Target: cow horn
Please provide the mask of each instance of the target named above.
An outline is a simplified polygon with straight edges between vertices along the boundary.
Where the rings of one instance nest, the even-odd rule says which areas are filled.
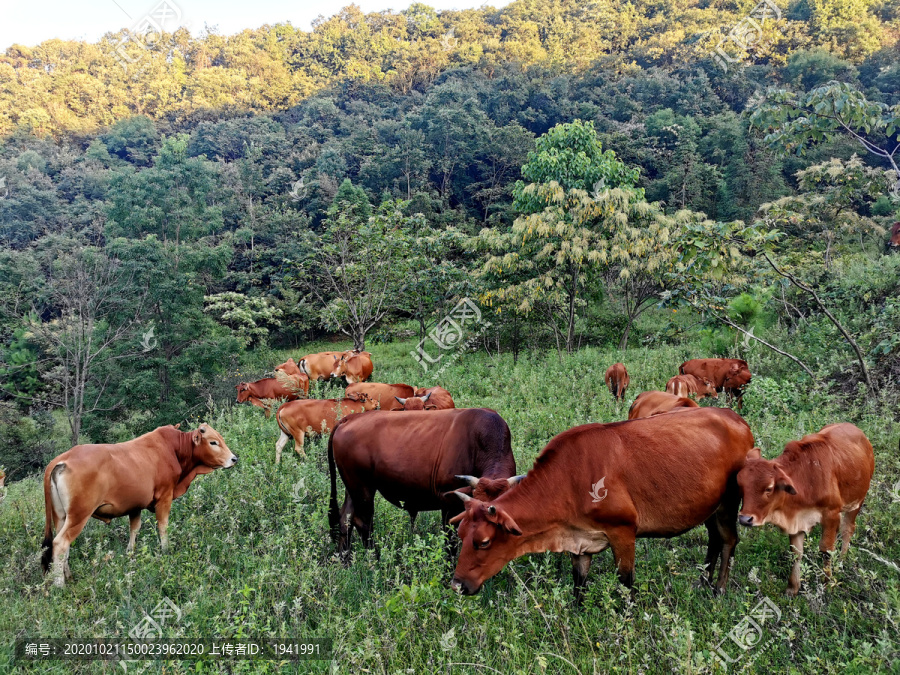
[[[525,477],[525,475],[519,475],[508,478],[508,484],[511,488],[516,485],[522,481]]]
[[[455,475],[455,478],[460,481],[466,483],[469,487],[475,488],[479,482],[479,478],[469,475]]]
[[[470,496],[464,493],[457,491],[453,491],[453,494],[457,495],[464,503],[466,503],[474,499]]]
[[[423,397],[422,396],[422,401],[425,402],[427,402],[431,396],[433,392],[428,392],[428,394]]]
[[[394,396],[396,397],[394,397],[400,404],[405,406],[407,399],[408,398],[402,398]]]

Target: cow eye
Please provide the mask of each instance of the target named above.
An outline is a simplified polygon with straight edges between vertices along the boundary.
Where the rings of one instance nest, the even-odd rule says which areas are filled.
[[[212,441],[211,440],[210,445],[214,445],[217,446],[218,444],[218,442],[216,441]]]
[[[476,544],[476,548],[484,549],[489,547],[491,543],[491,542],[490,538],[487,538]]]

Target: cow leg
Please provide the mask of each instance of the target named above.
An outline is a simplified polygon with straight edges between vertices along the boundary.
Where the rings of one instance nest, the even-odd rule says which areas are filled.
[[[305,459],[306,455],[303,448],[305,436],[305,431],[299,431],[295,437],[295,450],[298,455],[301,459]]]
[[[345,499],[340,512],[338,552],[340,557],[346,564],[349,560],[351,548],[352,528],[351,522],[354,517],[354,506],[348,490],[345,494]]]
[[[128,544],[126,549],[126,553],[133,554],[137,535],[141,525],[141,512],[139,510],[129,514],[129,519],[130,535]]]
[[[618,575],[620,582],[629,589],[633,588],[634,578],[635,554],[635,530],[623,528],[617,530],[607,531],[607,537],[613,552]]]
[[[592,560],[592,554],[586,554],[578,555],[573,553],[571,556],[573,567],[574,591],[575,602],[577,606],[582,606],[584,601],[584,594],[586,587],[586,582],[589,570]]]
[[[166,553],[168,549],[168,542],[167,529],[172,500],[171,496],[156,503],[155,511],[157,520],[157,527],[160,539],[162,553]]]
[[[827,577],[831,577],[831,558],[830,553],[834,548],[841,520],[841,516],[837,513],[830,512],[823,515],[822,532],[819,548],[824,561],[824,571]]]
[[[276,457],[275,461],[277,466],[281,462],[282,450],[291,439],[291,436],[290,436],[282,430],[281,435],[276,443]]]
[[[724,545],[718,522],[718,512],[705,521],[705,525],[707,529],[709,538],[708,543],[707,552],[704,565],[706,570],[706,577],[701,576],[701,586],[704,580],[712,587],[716,564],[723,552]]]
[[[737,527],[737,518],[741,500],[741,493],[735,478],[732,478],[722,504],[714,515],[717,535],[720,541],[720,566],[718,578],[716,584],[716,592],[720,594],[725,592],[730,572],[730,562],[734,555],[739,538]],[[709,573],[709,580],[711,584],[715,564],[713,560]]]
[[[841,551],[842,555],[846,554],[849,547],[850,538],[855,531],[856,525],[856,519],[861,509],[861,507],[855,510],[842,513],[841,516],[841,526],[840,526],[842,542]]]
[[[372,534],[372,530],[374,514],[374,498],[367,496],[356,502],[356,507],[354,517],[352,522],[358,531],[365,549],[373,549]]]
[[[53,543],[53,570],[54,584],[60,587],[64,586],[66,581],[71,581],[72,575],[68,563],[69,552],[71,544],[81,532],[90,518],[90,514],[81,514],[70,510],[62,520],[62,526],[55,536]]]
[[[787,595],[792,598],[798,594],[800,586],[801,562],[802,561],[805,533],[802,531],[794,535],[790,535],[790,544],[794,556],[794,560],[787,590]]]

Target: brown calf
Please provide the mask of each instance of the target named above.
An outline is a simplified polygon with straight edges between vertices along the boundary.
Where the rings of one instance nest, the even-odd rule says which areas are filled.
[[[294,439],[296,453],[302,458],[306,457],[303,446],[306,433],[321,434],[330,432],[340,417],[373,409],[377,404],[372,400],[359,401],[345,398],[343,399],[314,399],[290,401],[282,405],[276,412],[276,420],[281,431],[281,435],[276,444],[276,464],[280,464],[282,451],[289,440]]]
[[[758,448],[753,448],[748,455],[748,462],[737,478],[743,495],[743,504],[739,518],[741,525],[760,526],[770,522],[789,535],[795,558],[787,590],[788,596],[796,596],[800,587],[800,568],[805,536],[817,523],[823,525],[819,550],[826,554],[834,548],[839,529],[842,539],[842,554],[847,552],[857,517],[867,493],[874,470],[874,455],[872,446],[861,430],[849,423],[827,425],[818,432],[788,443],[781,455],[773,460],[762,459]],[[830,575],[830,560],[824,569]]]
[[[617,401],[624,399],[625,392],[631,380],[623,363],[615,363],[606,370],[605,377],[605,383]]]
[[[699,378],[693,375],[679,375],[671,378],[667,383],[665,391],[678,397],[695,396],[698,398],[715,397],[717,394],[715,387],[711,384],[709,380]]]
[[[628,418],[630,420],[649,417],[663,413],[699,407],[697,403],[689,398],[658,391],[648,391],[640,393],[629,409]]]
[[[348,384],[352,384],[362,382],[369,379],[374,369],[373,363],[369,352],[364,352],[348,351],[341,355],[339,359],[334,362],[331,377],[344,377]]]

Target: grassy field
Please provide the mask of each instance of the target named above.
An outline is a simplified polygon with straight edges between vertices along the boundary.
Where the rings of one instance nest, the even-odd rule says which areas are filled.
[[[150,662],[144,672],[501,673],[691,673],[724,672],[713,653],[720,640],[729,656],[744,655],[732,669],[748,672],[845,673],[900,672],[900,560],[898,426],[894,412],[863,406],[839,412],[825,391],[808,392],[784,366],[761,352],[749,356],[756,377],[745,399],[744,413],[765,456],[779,455],[785,442],[837,421],[853,421],[865,431],[876,449],[876,473],[848,556],[836,565],[833,583],[824,579],[817,557],[818,529],[809,540],[801,596],[789,601],[784,595],[790,560],[787,537],[770,528],[741,532],[728,593],[718,598],[694,587],[706,549],[704,527],[672,540],[638,540],[634,602],[616,582],[610,552],[595,557],[584,608],[573,607],[569,557],[561,554],[532,555],[513,562],[474,597],[460,597],[447,588],[453,565],[445,559],[436,514],[423,514],[411,531],[408,516],[378,498],[374,533],[381,557],[358,549],[349,569],[337,562],[327,528],[328,482],[324,439],[307,441],[305,461],[287,449],[281,466],[274,466],[275,423],[253,407],[217,406],[207,418],[242,459],[238,467],[200,478],[171,511],[169,555],[161,555],[152,515],[146,514],[134,557],[126,556],[127,518],[108,526],[93,520],[72,547],[70,562],[75,581],[63,590],[51,588],[41,573],[38,555],[45,515],[38,476],[10,484],[0,515],[0,672],[16,671],[11,644],[18,636],[122,637],[165,597],[177,604],[183,615],[165,625],[169,637],[331,637],[335,647],[334,662]],[[444,386],[453,393],[458,407],[490,406],[508,420],[519,470],[523,473],[551,437],[577,424],[625,419],[629,403],[642,390],[663,387],[683,359],[704,354],[680,346],[630,350],[625,354],[587,349],[561,359],[553,352],[523,355],[515,366],[510,355],[464,354],[435,382],[408,355],[412,342],[370,346],[377,366],[373,380]],[[781,612],[762,626],[762,638],[743,651],[728,636],[765,597]],[[632,376],[627,401],[618,408],[602,382],[605,367],[623,358]],[[124,672],[120,667],[100,662],[48,661],[33,673]]]

